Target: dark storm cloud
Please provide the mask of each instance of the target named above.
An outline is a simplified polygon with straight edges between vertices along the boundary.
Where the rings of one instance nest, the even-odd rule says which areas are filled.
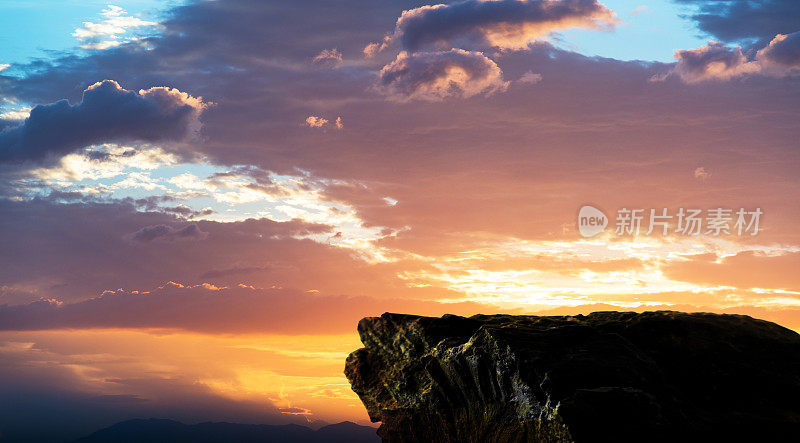
[[[465,0],[446,4],[430,5],[404,11],[397,21],[394,32],[385,42],[399,42],[403,49],[413,51],[429,46],[444,45],[445,49],[478,45],[484,47],[497,47],[505,49],[522,49],[537,38],[545,37],[553,31],[576,26],[594,28],[610,26],[617,22],[613,12],[595,0],[564,0],[560,1],[522,0],[499,0],[493,1]],[[373,46],[367,52],[377,49]]]
[[[191,224],[178,228],[162,224],[157,225],[147,226],[132,233],[127,236],[130,240],[138,242],[165,241],[170,242],[174,241],[191,240],[202,240],[208,237],[208,233],[201,231],[197,224]]]
[[[20,162],[26,160],[41,160],[48,156],[60,156],[89,145],[110,142],[144,141],[148,142],[180,140],[188,136],[191,131],[199,129],[197,118],[206,105],[201,100],[173,89],[156,87],[137,92],[124,89],[116,81],[106,80],[90,86],[84,92],[80,103],[71,106],[66,99],[47,105],[38,105],[31,110],[30,115],[20,126],[3,130],[0,134],[0,162]]]
[[[673,0],[678,3],[690,5],[698,9],[689,16],[697,22],[700,29],[720,40],[728,42],[734,42],[746,40],[756,40],[756,46],[763,46],[777,34],[787,34],[800,30],[800,2],[793,0],[762,0],[758,1],[744,0]]]
[[[473,52],[457,49],[442,52],[400,53],[394,61],[383,68],[380,73],[380,87],[390,98],[399,101],[415,99],[434,101],[452,97],[465,98],[480,94],[490,95],[495,92],[505,90],[508,84],[502,77],[502,72],[496,63],[479,52]]]

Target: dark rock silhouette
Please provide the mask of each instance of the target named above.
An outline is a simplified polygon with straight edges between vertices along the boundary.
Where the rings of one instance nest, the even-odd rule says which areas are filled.
[[[277,443],[376,443],[380,440],[373,428],[346,422],[325,426],[315,431],[307,427],[293,424],[283,425],[253,425],[218,422],[209,422],[190,425],[167,419],[136,419],[118,423],[75,441],[74,443],[229,443],[262,443],[266,442]]]
[[[383,423],[378,432],[386,442],[441,442],[746,441],[800,441],[800,334],[773,323],[740,315],[695,314],[663,312],[597,312],[589,315],[541,317],[536,316],[480,315],[467,318],[449,315],[438,318],[388,313],[360,320],[358,330],[365,347],[350,354],[344,371],[374,421]]]

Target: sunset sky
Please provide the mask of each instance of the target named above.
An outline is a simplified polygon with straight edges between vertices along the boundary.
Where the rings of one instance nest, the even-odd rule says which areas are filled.
[[[346,355],[361,345],[355,330],[358,319],[389,311],[431,315],[491,313],[570,314],[612,309],[705,311],[748,314],[800,330],[800,4],[795,0],[465,0],[449,2],[378,0],[55,1],[11,0],[0,3],[0,397],[0,429],[0,437],[27,434],[72,438],[132,417],[261,423],[369,421],[342,373]],[[588,204],[609,218],[605,232],[584,238],[578,230],[578,211]],[[643,209],[639,236],[614,232],[621,209]],[[697,236],[677,232],[680,209],[701,209],[703,227]],[[729,234],[707,231],[709,209],[732,209]],[[762,212],[756,234],[734,230],[738,210]],[[660,226],[647,236],[651,208],[671,215],[665,236]]]

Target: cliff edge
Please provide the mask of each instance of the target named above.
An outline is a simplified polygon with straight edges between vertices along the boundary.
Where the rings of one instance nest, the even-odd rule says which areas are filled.
[[[800,335],[776,324],[746,316],[663,311],[639,313],[623,312],[597,312],[584,316],[535,316],[479,315],[467,318],[448,314],[440,318],[388,313],[362,319],[357,328],[364,346],[348,356],[344,372],[374,422],[383,422],[378,433],[387,442],[568,442],[619,441],[795,441],[800,435]]]

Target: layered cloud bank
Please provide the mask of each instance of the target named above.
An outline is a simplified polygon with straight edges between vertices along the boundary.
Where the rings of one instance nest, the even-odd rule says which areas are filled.
[[[243,284],[230,287],[219,287],[209,283],[190,285],[170,282],[149,291],[107,291],[101,296],[78,303],[65,304],[54,300],[42,300],[26,305],[0,306],[0,330],[104,329],[115,328],[178,330],[214,334],[246,333],[301,335],[312,334],[345,334],[365,315],[390,310],[411,310],[425,313],[474,312],[479,306],[471,302],[451,304],[446,308],[438,303],[430,301],[324,295],[313,292],[288,289],[257,289]]]
[[[19,162],[27,160],[42,160],[48,156],[57,157],[90,145],[111,142],[167,142],[184,140],[200,130],[199,116],[209,104],[198,98],[177,90],[163,87],[155,87],[137,92],[124,89],[115,80],[104,80],[88,87],[84,92],[80,103],[71,106],[66,99],[51,104],[35,106],[30,112],[30,116],[19,126],[5,129],[0,134],[0,162]]]

